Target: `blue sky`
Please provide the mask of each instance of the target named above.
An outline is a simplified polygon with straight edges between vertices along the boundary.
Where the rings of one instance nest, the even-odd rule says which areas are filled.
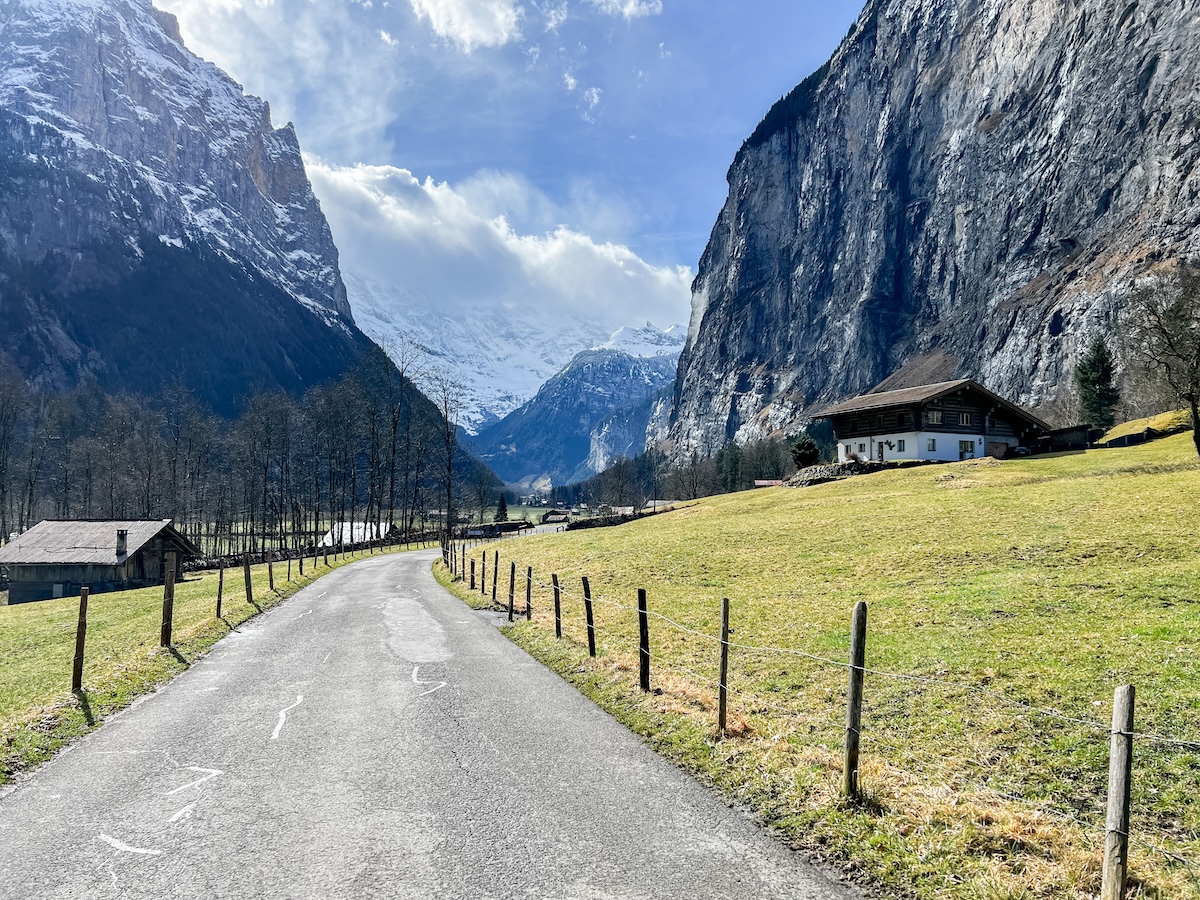
[[[658,324],[687,320],[687,287],[726,193],[725,172],[735,152],[772,103],[827,59],[860,11],[862,4],[802,0],[713,4],[660,0],[160,0],[157,4],[178,15],[187,45],[271,103],[276,124],[294,121],[317,190],[343,255],[343,266],[426,303],[456,253],[486,261],[493,254],[514,254],[523,269],[553,265],[555,242],[568,236],[576,258],[585,244],[598,258],[592,277],[630,286],[620,314],[642,310]],[[486,263],[477,284],[454,284],[453,292],[487,292]],[[532,292],[530,303],[559,303],[550,289]],[[423,237],[422,222],[438,225],[438,246]]]

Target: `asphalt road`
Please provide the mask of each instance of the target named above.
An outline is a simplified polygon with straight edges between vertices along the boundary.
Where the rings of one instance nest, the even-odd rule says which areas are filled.
[[[500,635],[488,615],[473,612],[439,587],[429,571],[432,552],[368,559],[332,573],[230,636],[177,680],[119,715],[0,797],[0,897],[7,898],[571,898],[575,900],[618,898],[790,898],[853,900],[860,895],[818,871],[640,743],[637,738]]]

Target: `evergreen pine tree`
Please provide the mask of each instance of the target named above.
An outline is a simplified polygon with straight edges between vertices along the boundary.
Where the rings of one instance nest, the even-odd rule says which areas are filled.
[[[499,523],[508,521],[508,514],[507,503],[505,494],[502,493],[499,498],[496,514],[493,521]]]
[[[1119,400],[1119,391],[1114,383],[1115,371],[1114,360],[1102,334],[1097,334],[1075,370],[1075,378],[1079,391],[1079,414],[1082,421],[1098,428],[1109,428],[1115,423],[1115,409]]]

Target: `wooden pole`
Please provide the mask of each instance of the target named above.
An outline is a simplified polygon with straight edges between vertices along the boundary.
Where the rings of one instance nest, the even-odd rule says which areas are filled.
[[[583,576],[582,579],[585,614],[589,653],[589,656],[596,657],[596,652],[595,633],[592,601],[588,576]]]
[[[218,585],[216,608],[216,618],[222,618],[224,571],[225,570],[223,558],[219,564]]]
[[[245,591],[247,604],[253,605],[253,595],[251,575],[250,552],[246,551],[243,558]]]
[[[532,567],[527,567],[525,609],[525,619],[530,622],[532,615],[531,599],[532,577]]]
[[[486,594],[487,569],[486,560],[486,549],[481,556],[480,562],[481,566],[480,587],[481,595]]]
[[[82,680],[84,663],[87,623],[87,613],[90,587],[85,585],[80,587],[80,601],[77,628],[75,654],[73,664],[71,689],[74,694],[82,691]]]
[[[273,554],[270,549],[266,549],[265,553],[268,571],[269,589],[270,592],[274,592],[275,588],[273,569]]]
[[[641,691],[650,692],[650,656],[647,594],[644,588],[638,588],[639,649],[639,680]]]
[[[299,574],[300,578],[304,578],[304,564],[305,558],[303,554],[298,557],[299,569]]]
[[[859,795],[858,773],[865,660],[865,646],[867,623],[867,603],[860,600],[854,607],[852,625],[844,767],[843,794],[855,800]]]
[[[287,564],[287,581],[290,583],[292,579],[292,559],[289,553]]]
[[[160,638],[160,646],[165,647],[171,647],[173,626],[173,611],[175,576],[175,567],[176,553],[168,550],[165,555],[165,576],[162,623]]]
[[[1112,723],[1105,848],[1100,900],[1120,900],[1124,897],[1127,875],[1130,820],[1130,807],[1135,690],[1131,684],[1116,688]]]
[[[727,727],[727,709],[728,679],[730,602],[728,598],[722,598],[719,676],[718,687],[718,730],[723,737]]]
[[[514,604],[516,564],[514,560],[510,565],[510,582],[508,594],[508,618],[509,622],[514,621]]]
[[[470,561],[470,576],[469,587],[472,592],[476,589],[476,562],[473,557]]]
[[[491,600],[494,606],[497,599],[497,585],[499,566],[499,553],[497,549],[494,554],[493,565],[493,572],[491,592]]]
[[[561,591],[557,574],[553,574],[552,579],[554,598],[554,606],[555,628],[556,638],[561,639],[562,635],[561,606]]]

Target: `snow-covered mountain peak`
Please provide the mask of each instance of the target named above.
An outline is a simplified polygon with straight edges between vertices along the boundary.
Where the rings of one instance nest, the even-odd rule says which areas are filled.
[[[661,329],[648,322],[639,327],[623,326],[612,333],[607,340],[591,349],[604,350],[619,350],[635,357],[646,358],[678,355],[682,350],[686,339],[687,329],[681,325],[673,325],[665,329]]]

